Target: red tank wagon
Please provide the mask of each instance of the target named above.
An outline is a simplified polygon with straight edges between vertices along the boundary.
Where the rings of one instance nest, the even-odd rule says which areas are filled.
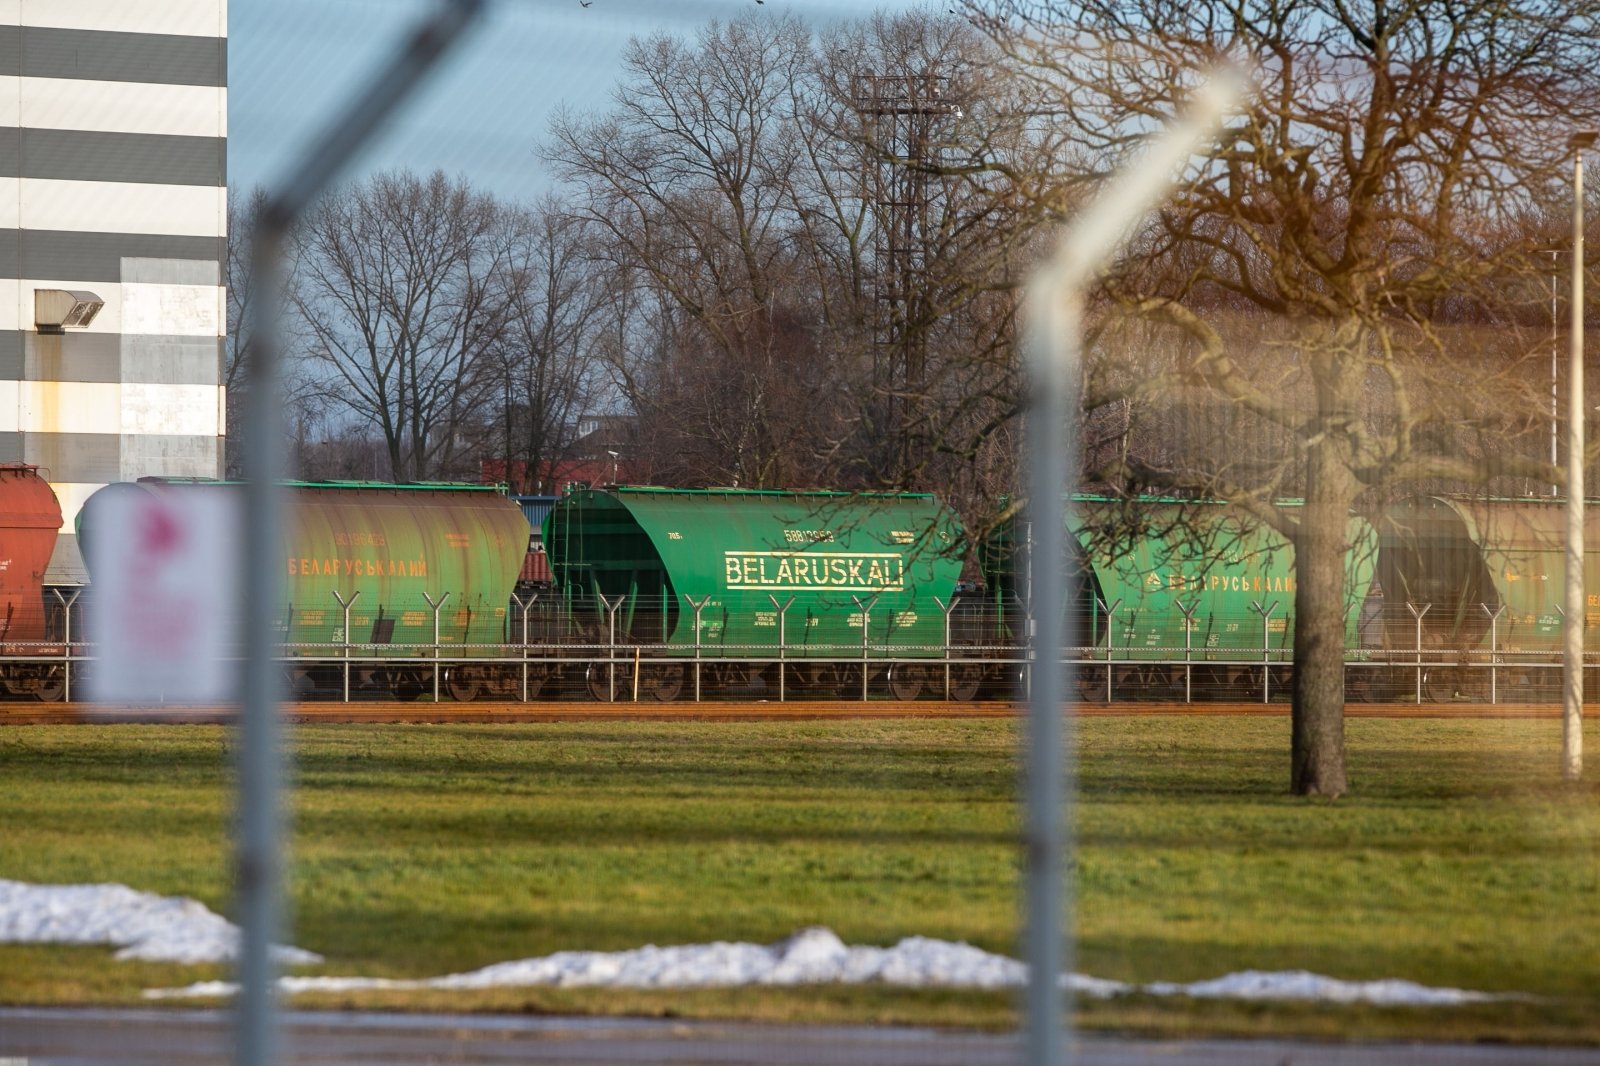
[[[49,484],[32,465],[0,464],[0,653],[9,656],[62,655],[59,646],[45,647],[48,635],[42,580],[63,521],[60,505]],[[0,684],[13,695],[36,695],[45,700],[61,699],[64,676],[63,663],[11,663],[0,677]]]

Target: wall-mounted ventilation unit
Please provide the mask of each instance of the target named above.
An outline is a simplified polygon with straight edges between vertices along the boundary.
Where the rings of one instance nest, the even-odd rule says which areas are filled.
[[[104,301],[93,292],[79,290],[35,289],[35,320],[38,331],[42,333],[62,333],[67,328],[87,327],[104,305]]]

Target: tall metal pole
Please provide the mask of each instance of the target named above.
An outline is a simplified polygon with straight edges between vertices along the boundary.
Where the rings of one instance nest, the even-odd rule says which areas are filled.
[[[286,436],[282,427],[279,326],[283,297],[282,251],[294,222],[402,99],[419,85],[424,74],[480,13],[484,0],[451,0],[419,28],[351,110],[333,124],[284,186],[267,201],[252,235],[253,264],[260,291],[249,354],[249,387],[246,397],[245,577],[245,656],[238,740],[236,910],[241,932],[238,970],[240,989],[235,1005],[235,1061],[245,1066],[269,1066],[279,1058],[271,947],[280,924],[280,778],[282,773],[275,626],[283,559],[280,491]]]
[[[1559,415],[1558,392],[1558,283],[1557,270],[1558,252],[1552,248],[1551,298],[1550,379],[1551,386],[1550,463],[1552,469],[1559,469],[1558,436]],[[1550,490],[1552,496],[1559,496],[1559,485],[1552,484]]]
[[[1585,482],[1583,465],[1585,418],[1583,363],[1583,294],[1584,238],[1583,150],[1593,144],[1600,134],[1586,130],[1572,136],[1568,143],[1574,154],[1574,193],[1571,309],[1568,404],[1568,454],[1564,614],[1563,695],[1563,777],[1570,782],[1580,779],[1582,771],[1583,658],[1586,617],[1583,567]]]
[[[1070,959],[1062,924],[1068,897],[1061,880],[1070,827],[1065,806],[1073,777],[1072,717],[1064,705],[1068,684],[1061,656],[1067,641],[1063,562],[1067,513],[1064,497],[1076,465],[1076,417],[1080,372],[1080,335],[1084,287],[1124,241],[1129,228],[1167,195],[1179,167],[1211,137],[1240,88],[1224,74],[1197,92],[1191,113],[1173,124],[1115,176],[1063,235],[1051,259],[1034,272],[1027,289],[1023,346],[1028,394],[1026,438],[1027,516],[1030,523],[1029,600],[1033,629],[1027,735],[1024,829],[1026,917],[1023,952],[1030,968],[1025,1000],[1025,1061],[1033,1066],[1058,1066],[1063,1060],[1066,1026],[1061,978]]]

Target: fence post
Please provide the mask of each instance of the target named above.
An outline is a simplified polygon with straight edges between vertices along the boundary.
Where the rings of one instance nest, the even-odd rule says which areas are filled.
[[[73,654],[71,631],[71,608],[81,594],[81,589],[75,590],[70,597],[64,597],[59,587],[51,590],[63,607],[64,629],[63,702],[71,703],[71,669]]]
[[[1192,703],[1192,644],[1193,616],[1199,604],[1187,605],[1177,601],[1176,605],[1184,617],[1185,655],[1185,704]]]
[[[607,676],[607,702],[614,702],[616,698],[615,683],[616,648],[615,615],[626,600],[625,594],[619,594],[614,605],[603,593],[595,593],[605,613],[607,624],[606,670]]]
[[[1114,618],[1115,612],[1123,602],[1121,597],[1108,606],[1105,602],[1097,597],[1096,601],[1104,613],[1107,642],[1105,660],[1107,665],[1106,678],[1106,699],[1108,706],[1113,700],[1112,678],[1113,673],[1112,660],[1112,648],[1115,627]]]
[[[521,702],[527,702],[527,661],[526,657],[527,637],[527,609],[520,597],[513,593],[511,599],[522,620],[522,652],[521,657],[522,690]],[[504,654],[509,654],[509,636],[503,648]]]
[[[792,593],[783,604],[779,604],[774,594],[769,593],[768,597],[777,612],[778,632],[778,698],[780,703],[785,701],[786,666],[785,662],[786,636],[786,612],[796,598]]]
[[[694,610],[694,674],[695,702],[702,702],[702,673],[701,669],[702,647],[702,611],[712,597],[708,594],[697,601],[686,593],[682,596]]]
[[[349,601],[344,600],[337,589],[333,589],[332,594],[343,610],[343,626],[342,630],[343,650],[343,702],[349,703],[350,697],[350,673],[349,668],[350,642],[350,613],[352,605],[360,595],[359,589],[352,593]]]
[[[951,657],[952,651],[951,628],[951,618],[957,602],[953,599],[948,605],[939,597],[935,596],[934,601],[941,609],[943,616],[943,672],[944,676],[943,693],[943,700],[947,702],[951,700]]]
[[[1264,608],[1259,601],[1252,600],[1250,605],[1263,619],[1263,704],[1268,703],[1270,699],[1270,668],[1271,664],[1270,649],[1270,617],[1278,605],[1277,601],[1272,602]]]
[[[1490,655],[1489,670],[1491,685],[1491,705],[1497,704],[1497,678],[1498,650],[1497,629],[1498,619],[1505,609],[1505,603],[1500,604],[1495,610],[1491,611],[1488,605],[1480,603],[1480,607],[1489,617],[1491,626],[1490,637]]]
[[[531,610],[541,593],[536,591],[529,598],[526,604],[519,603],[522,615],[521,676],[521,701],[525,703],[529,700],[529,670],[528,653],[530,645],[529,638],[529,618]],[[542,675],[542,679],[548,679],[548,666],[546,666],[546,673]]]
[[[1565,631],[1567,627],[1566,613],[1564,604],[1555,604],[1554,609],[1556,613],[1561,619],[1563,634],[1562,640],[1565,640]],[[1563,659],[1563,684],[1564,686],[1565,668],[1565,662]]]
[[[882,593],[874,593],[864,605],[859,596],[852,595],[852,599],[861,611],[862,631],[862,649],[861,653],[862,667],[861,697],[863,702],[868,702],[868,677],[870,614],[873,607]]]
[[[436,603],[428,593],[424,591],[423,596],[433,610],[433,697],[435,705],[440,702],[440,612],[450,593],[445,591]]]
[[[1431,608],[1431,604],[1425,604],[1420,611],[1408,600],[1406,606],[1415,619],[1414,653],[1415,659],[1415,703],[1420,704],[1422,700],[1422,662],[1421,651],[1422,619]]]

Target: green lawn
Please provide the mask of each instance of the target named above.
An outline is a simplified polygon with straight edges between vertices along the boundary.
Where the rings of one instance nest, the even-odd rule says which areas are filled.
[[[771,941],[809,924],[828,924],[848,942],[887,944],[916,933],[1014,954],[1018,907],[1013,724],[988,721],[319,727],[296,730],[292,855],[293,942],[327,955],[326,973],[422,977],[569,948],[608,949],[720,939]],[[1529,994],[1537,999],[1441,1011],[1207,1003],[1138,996],[1079,1005],[1082,1025],[1162,1032],[1274,1032],[1600,1042],[1600,787],[1561,785],[1558,722],[1354,721],[1349,725],[1353,794],[1332,804],[1286,797],[1288,722],[1258,719],[1147,718],[1080,721],[1080,847],[1076,855],[1077,969],[1127,981],[1192,980],[1244,969],[1306,969],[1346,978],[1404,977],[1425,983]],[[0,730],[0,878],[55,883],[114,881],[227,909],[229,766],[223,731],[207,727],[99,726]],[[774,1018],[1005,1025],[1014,1021],[1009,995],[851,988],[677,992],[518,989],[484,993],[361,994],[304,1001],[464,1009],[625,1011]],[[133,1003],[142,989],[221,975],[221,968],[119,963],[98,947],[0,946],[0,1003]]]

